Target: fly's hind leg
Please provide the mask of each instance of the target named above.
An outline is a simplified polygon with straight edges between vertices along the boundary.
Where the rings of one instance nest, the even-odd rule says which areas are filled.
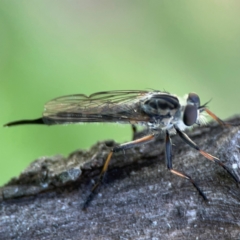
[[[128,142],[115,147],[110,151],[106,159],[103,167],[99,176],[99,178],[95,185],[92,187],[91,192],[84,204],[83,209],[84,210],[86,210],[87,207],[90,202],[93,198],[95,194],[97,189],[101,184],[103,182],[104,176],[108,168],[110,161],[112,157],[113,153],[121,151],[127,149],[131,148],[139,144],[142,144],[147,142],[153,139],[154,138],[154,134],[153,134],[146,136],[139,139]]]
[[[173,169],[172,164],[172,146],[170,136],[168,132],[166,130],[165,147],[165,154],[167,165],[168,170],[172,173],[186,179],[191,182],[198,192],[203,198],[205,200],[207,200],[207,197],[205,195],[192,178],[186,174],[177,170]]]

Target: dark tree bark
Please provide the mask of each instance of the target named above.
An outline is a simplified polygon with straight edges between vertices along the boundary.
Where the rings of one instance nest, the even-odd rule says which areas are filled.
[[[191,148],[177,136],[173,136],[173,164],[174,168],[190,175],[206,195],[209,201],[205,202],[189,181],[172,174],[166,169],[164,153],[164,141],[159,138],[150,143],[135,147],[124,152],[114,153],[105,181],[85,212],[81,208],[89,193],[93,183],[92,179],[96,180],[110,147],[116,144],[112,141],[98,143],[88,151],[77,151],[73,153],[66,159],[60,156],[49,158],[43,157],[35,161],[23,172],[19,178],[13,179],[1,189],[0,239],[182,239],[240,239],[240,190],[230,176],[221,167],[206,159],[195,150]],[[219,158],[240,178],[240,130],[236,127],[224,128],[216,124],[212,123],[207,126],[194,129],[188,134],[202,149]],[[235,122],[240,118],[234,118]]]

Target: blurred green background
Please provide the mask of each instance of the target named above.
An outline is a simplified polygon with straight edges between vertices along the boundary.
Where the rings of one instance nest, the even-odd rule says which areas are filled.
[[[185,1],[181,0],[177,1],[147,1],[143,0],[133,1],[96,0],[76,1],[54,1],[50,0],[32,1],[21,1],[1,0],[0,6],[0,88],[1,124],[15,120],[40,117],[43,110],[44,103],[53,98],[63,95],[81,93],[90,94],[101,90],[142,89],[151,88],[168,91],[181,96],[193,90],[199,94],[203,103],[211,99],[210,109],[223,119],[239,113],[240,63],[240,0],[230,1]],[[0,185],[6,183],[11,177],[16,176],[32,161],[41,156],[60,154],[67,155],[78,148],[87,149],[99,140],[114,139],[120,143],[131,139],[131,128],[127,126],[97,124],[85,125],[53,126],[23,126],[8,128],[0,127]]]

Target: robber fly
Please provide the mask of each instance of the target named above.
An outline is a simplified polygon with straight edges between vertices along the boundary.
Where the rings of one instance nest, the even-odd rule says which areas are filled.
[[[84,122],[88,123],[99,122],[120,123],[125,124],[140,125],[149,129],[148,135],[132,141],[113,147],[106,159],[98,180],[91,190],[91,192],[84,205],[85,209],[93,197],[97,189],[102,182],[110,161],[112,157],[113,153],[133,147],[138,144],[142,144],[152,140],[162,131],[165,135],[165,156],[168,170],[172,173],[190,181],[204,200],[208,200],[206,196],[191,177],[184,173],[173,168],[172,165],[172,147],[170,135],[174,134],[178,134],[183,141],[196,150],[206,158],[222,167],[234,179],[236,183],[240,182],[237,176],[216,157],[200,149],[183,131],[191,127],[195,124],[200,125],[203,121],[203,114],[206,113],[223,126],[234,124],[227,123],[221,120],[207,108],[206,104],[200,106],[200,97],[195,93],[189,93],[187,98],[182,103],[177,96],[165,92],[155,91],[121,90],[123,91],[110,91],[94,93],[89,96],[83,94],[79,94],[60,97],[52,100],[46,103],[42,117],[34,120],[23,120],[11,122],[3,126],[10,126],[26,124],[43,124],[47,125],[62,124],[79,123]]]

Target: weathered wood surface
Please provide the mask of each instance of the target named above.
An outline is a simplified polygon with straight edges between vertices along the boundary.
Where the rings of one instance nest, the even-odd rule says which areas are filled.
[[[90,204],[86,212],[81,210],[82,205],[89,193],[92,183],[92,179],[96,179],[109,148],[104,142],[96,144],[88,151],[77,151],[71,154],[67,160],[60,156],[50,158],[43,157],[35,161],[18,179],[14,179],[8,184],[0,189],[1,196],[0,203],[0,239],[180,239],[240,239],[240,189],[223,169],[205,158],[181,141],[178,136],[173,136],[173,162],[174,168],[183,171],[195,179],[210,201],[205,202],[189,182],[168,172],[165,165],[163,140],[159,139],[147,144],[114,154],[107,176],[105,184],[99,189],[99,193]],[[218,157],[240,177],[240,132],[238,127],[224,128],[213,123],[208,126],[194,129],[189,135],[204,150]],[[109,140],[108,145],[115,144]],[[239,117],[233,120],[239,121]]]

